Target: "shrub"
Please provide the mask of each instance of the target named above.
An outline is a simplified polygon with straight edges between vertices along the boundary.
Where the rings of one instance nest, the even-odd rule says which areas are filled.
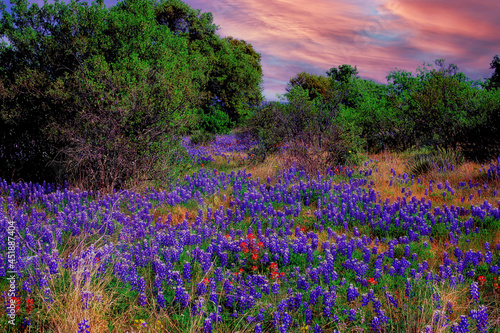
[[[429,173],[437,168],[447,168],[451,166],[460,166],[464,161],[464,156],[459,150],[453,149],[446,149],[438,147],[437,149],[424,149],[409,157],[405,164],[405,168],[408,173],[418,176]]]
[[[355,152],[360,149],[356,141],[358,137],[351,131],[346,131],[337,119],[338,112],[337,104],[325,102],[322,98],[318,97],[311,102],[308,91],[297,85],[291,87],[288,92],[282,98],[282,102],[273,102],[263,106],[255,111],[249,122],[248,131],[259,139],[260,145],[253,153],[261,160],[267,156],[280,150],[288,164],[293,164],[310,172],[318,170],[322,172],[326,170],[328,166],[343,164],[354,161]]]
[[[214,140],[215,135],[207,131],[199,130],[197,131],[196,131],[190,136],[190,140],[193,145],[205,144]]]

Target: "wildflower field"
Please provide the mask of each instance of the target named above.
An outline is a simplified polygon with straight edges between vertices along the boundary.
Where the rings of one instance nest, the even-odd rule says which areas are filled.
[[[360,164],[347,167],[332,167],[312,175],[275,157],[257,164],[252,158],[253,142],[242,142],[229,135],[219,136],[209,145],[195,146],[183,140],[192,161],[184,176],[165,188],[152,187],[137,191],[94,192],[45,184],[0,181],[0,287],[1,297],[0,330],[8,332],[379,332],[500,332],[500,192],[500,159],[484,164],[435,163],[427,173],[416,175],[407,172],[404,155],[387,154],[364,156]]]

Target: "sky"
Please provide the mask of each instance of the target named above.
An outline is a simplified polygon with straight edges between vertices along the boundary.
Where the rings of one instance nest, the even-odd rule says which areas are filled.
[[[387,74],[396,68],[413,72],[424,63],[432,63],[434,59],[443,58],[449,63],[454,63],[469,77],[475,80],[490,77],[493,72],[489,67],[494,55],[500,53],[500,1],[496,0],[183,0],[193,8],[213,13],[214,23],[220,26],[218,33],[222,36],[232,36],[250,43],[262,57],[261,62],[263,69],[263,93],[267,100],[277,100],[277,94],[283,94],[290,78],[303,71],[323,76],[330,68],[345,64],[356,66],[361,77],[385,84]],[[105,0],[105,5],[114,5],[117,0]],[[43,4],[43,0],[33,0],[39,3]]]

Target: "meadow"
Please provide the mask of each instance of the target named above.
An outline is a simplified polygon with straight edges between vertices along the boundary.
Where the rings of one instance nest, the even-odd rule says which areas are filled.
[[[259,163],[251,157],[255,142],[238,140],[234,135],[218,136],[210,144],[194,145],[186,138],[183,142],[191,159],[190,167],[173,185],[105,193],[81,190],[70,185],[59,187],[46,183],[0,182],[0,233],[5,242],[0,242],[1,330],[8,332],[394,332],[498,332],[500,323],[500,267],[500,158],[484,165],[468,162],[455,165],[447,162],[435,163],[424,173],[417,175],[408,172],[409,154],[382,153],[362,156],[358,165],[335,167],[313,174],[284,163],[278,154]]]

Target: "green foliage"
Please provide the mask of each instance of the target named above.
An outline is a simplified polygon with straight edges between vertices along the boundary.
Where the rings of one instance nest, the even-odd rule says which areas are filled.
[[[345,131],[337,118],[338,113],[337,104],[327,102],[320,96],[311,101],[309,91],[304,89],[301,85],[292,85],[287,93],[281,97],[282,103],[274,102],[257,109],[249,123],[249,131],[260,140],[260,146],[253,154],[262,159],[278,150],[278,146],[285,144],[282,150],[289,162],[308,171],[318,170],[323,171],[329,166],[347,163],[349,157],[357,150],[355,137],[349,135],[353,132]]]
[[[388,91],[388,87],[382,84],[378,84],[369,80],[360,79],[353,82],[357,95],[352,101],[357,107],[342,107],[340,114],[341,123],[354,135],[358,136],[359,145],[365,146],[374,151],[380,151],[393,143],[394,139],[392,134],[394,128],[397,127],[397,119],[394,114],[394,109],[390,107],[387,97]]]
[[[436,224],[432,226],[431,236],[434,238],[445,239],[447,238],[449,234],[449,230],[444,223],[436,223]]]
[[[332,88],[332,81],[326,77],[318,75],[310,74],[306,72],[302,72],[291,78],[286,88],[287,93],[288,91],[289,93],[294,86],[300,86],[309,93],[309,98],[311,101],[318,97],[323,97],[321,98],[327,99]]]
[[[436,168],[442,168],[445,164],[457,166],[461,165],[464,161],[464,156],[459,150],[438,148],[436,149],[424,149],[410,156],[405,163],[405,167],[407,172],[416,176],[427,174]]]
[[[200,130],[193,132],[190,137],[190,139],[191,143],[195,145],[204,144],[213,141],[214,137],[212,133],[201,130]]]
[[[165,171],[164,161],[178,162],[181,148],[178,143],[181,135],[195,128],[217,133],[225,133],[249,113],[250,106],[261,101],[260,84],[262,73],[259,56],[248,43],[236,39],[219,37],[211,14],[195,10],[180,0],[124,0],[107,9],[101,2],[90,4],[79,2],[31,5],[25,0],[13,0],[10,14],[3,8],[0,24],[0,36],[9,42],[0,44],[0,153],[4,162],[0,177],[40,180],[68,180],[80,182],[82,186],[113,188],[122,187],[133,178],[142,179],[155,178]]]
[[[336,68],[332,68],[326,73],[328,77],[332,79],[332,88],[331,101],[344,105],[348,107],[355,107],[355,101],[358,94],[355,83],[359,78],[357,67],[352,68],[351,65],[344,64]]]
[[[251,134],[259,139],[259,146],[252,152],[258,160],[262,161],[269,155],[278,151],[278,145],[282,144],[286,133],[283,123],[281,115],[284,114],[287,106],[284,104],[276,101],[272,101],[265,105],[261,106],[255,110],[247,125],[247,131]]]
[[[357,67],[352,68],[352,66],[347,64],[343,64],[345,65],[342,65],[337,68],[332,68],[327,72],[327,76],[331,78],[334,82],[338,82],[342,84],[345,84],[350,82],[351,80],[359,78]]]
[[[234,127],[234,123],[226,112],[222,111],[220,105],[217,105],[208,107],[208,113],[202,114],[201,127],[206,132],[220,134],[226,134]]]
[[[473,121],[473,125],[468,127],[464,132],[463,139],[461,146],[466,157],[470,159],[485,161],[500,155],[500,136],[497,135],[500,131],[500,89],[492,89],[490,90],[480,90],[472,101],[476,106],[470,117]]]
[[[491,77],[487,82],[485,87],[489,90],[497,88],[500,88],[500,57],[496,54],[493,58],[492,62],[490,64],[490,69],[494,69],[494,72]]]

